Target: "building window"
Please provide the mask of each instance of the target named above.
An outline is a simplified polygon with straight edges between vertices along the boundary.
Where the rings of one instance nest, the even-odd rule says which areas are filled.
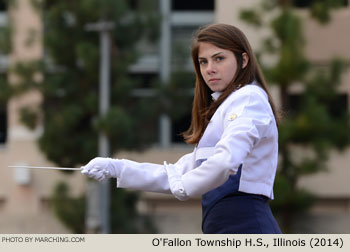
[[[182,26],[178,26],[173,28],[172,29],[172,43],[171,41],[172,67],[178,70],[179,66],[180,66],[185,69],[189,66],[192,67],[191,53],[191,49],[190,46],[192,42],[192,38],[194,33],[198,28],[199,27],[187,26],[188,27]],[[191,68],[191,71],[195,70]]]
[[[172,121],[172,126],[171,141],[174,143],[184,143],[184,140],[181,134],[181,133],[185,132],[189,128],[191,121],[191,113],[190,113],[177,120]]]
[[[172,0],[172,10],[175,11],[210,11],[214,10],[214,0],[203,0],[199,1],[195,0]]]
[[[7,119],[6,106],[1,106],[0,111],[0,144],[5,144],[7,139]]]
[[[139,7],[145,6],[147,4],[148,9],[154,8],[152,9],[156,10],[158,7],[158,1],[156,0],[151,1],[135,0],[129,0],[125,3],[127,3],[129,8],[132,10],[137,10],[141,8]]]
[[[3,0],[0,0],[0,12],[6,12],[8,7],[7,1]]]
[[[293,0],[292,3],[294,7],[299,8],[306,8],[310,7],[310,6],[320,0]],[[344,6],[344,7],[349,5],[349,4],[348,0],[338,0],[337,3],[341,5],[339,6]]]
[[[140,73],[130,73],[129,76],[131,79],[134,85],[134,88],[138,88],[145,89],[152,88],[153,86],[156,82],[158,78],[158,75],[155,73],[144,73],[138,72]]]

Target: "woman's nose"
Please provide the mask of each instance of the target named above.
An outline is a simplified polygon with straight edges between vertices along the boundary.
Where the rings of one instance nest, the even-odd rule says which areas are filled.
[[[207,69],[207,73],[210,74],[216,73],[216,69],[213,63],[212,62],[208,62]]]

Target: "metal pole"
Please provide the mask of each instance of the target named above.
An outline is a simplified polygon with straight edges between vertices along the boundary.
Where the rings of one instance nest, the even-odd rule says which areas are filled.
[[[166,84],[169,80],[171,61],[170,63],[171,53],[171,30],[170,7],[170,0],[159,0],[160,7],[162,16],[161,27],[160,50],[160,78],[162,82]],[[166,148],[170,147],[171,143],[171,121],[168,115],[162,114],[160,118],[160,129],[159,133],[160,145],[162,148]]]
[[[94,181],[89,181],[87,195],[87,228],[89,232],[110,233],[110,199],[109,180],[105,180],[101,184]],[[86,26],[86,30],[99,32],[100,44],[100,48],[99,93],[99,115],[102,117],[108,112],[110,104],[110,43],[109,32],[113,27],[113,23],[109,22],[101,21],[99,23],[89,24]],[[101,132],[98,139],[98,155],[101,157],[108,157],[110,153],[109,141],[106,135],[102,132]]]
[[[101,116],[104,116],[108,111],[110,103],[110,84],[109,86],[110,78],[109,79],[110,71],[110,43],[108,31],[105,29],[100,32],[100,74],[99,97],[99,112]],[[109,180],[104,180],[100,185],[101,213],[101,233],[109,233],[110,231],[109,211],[110,207],[110,199]],[[109,141],[107,137],[104,133],[100,133],[99,138],[99,157],[108,157],[110,152],[109,147]]]

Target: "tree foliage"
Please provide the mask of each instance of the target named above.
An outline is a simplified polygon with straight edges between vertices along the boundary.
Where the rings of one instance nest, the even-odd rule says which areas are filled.
[[[135,207],[139,199],[139,194],[135,192],[126,193],[122,190],[114,190],[113,195],[113,199],[111,202],[111,233],[155,233],[156,231],[150,217],[140,215],[137,211]],[[56,215],[66,227],[74,233],[85,233],[85,220],[86,198],[84,195],[76,197],[71,196],[68,184],[64,182],[61,182],[55,185],[52,201],[53,208]]]
[[[293,220],[296,215],[307,210],[313,204],[315,197],[305,190],[298,188],[298,181],[303,176],[326,170],[326,163],[331,149],[342,150],[350,144],[349,116],[342,106],[337,95],[337,88],[340,83],[342,73],[346,65],[345,61],[336,58],[326,66],[320,69],[306,58],[304,50],[305,40],[302,27],[303,21],[301,17],[295,14],[295,9],[291,6],[292,1],[285,0],[281,1],[262,1],[262,5],[254,9],[242,10],[241,18],[252,25],[259,27],[265,26],[271,28],[272,35],[264,40],[260,56],[266,54],[277,59],[275,64],[261,64],[264,72],[269,82],[279,86],[281,101],[280,101],[283,117],[279,127],[279,145],[280,161],[275,183],[275,199],[272,203],[273,209],[280,218],[283,230],[287,232],[293,232],[292,227]],[[329,22],[331,7],[339,7],[339,1],[313,1],[310,10],[311,15],[322,23]],[[288,92],[289,87],[296,83],[302,83],[304,92],[292,100]],[[267,12],[274,17],[266,23]],[[304,150],[301,156],[297,150]]]
[[[111,141],[111,154],[122,149],[142,149],[155,140],[154,124],[157,123],[157,112],[154,98],[141,98],[133,95],[133,90],[141,86],[142,82],[131,79],[129,69],[142,53],[136,49],[136,45],[142,38],[154,43],[158,36],[159,19],[156,0],[137,1],[127,0],[87,0],[81,1],[59,0],[41,1],[31,0],[32,6],[42,18],[44,25],[43,38],[44,58],[38,60],[19,62],[10,69],[20,78],[15,86],[0,80],[1,100],[5,103],[12,95],[20,95],[32,90],[38,91],[42,95],[43,101],[38,107],[33,106],[22,108],[20,117],[23,123],[32,130],[40,124],[45,128],[38,141],[40,148],[49,160],[62,167],[74,167],[86,163],[97,155],[99,133],[104,132]],[[113,22],[114,27],[109,34],[111,43],[111,81],[110,86],[111,106],[106,115],[100,116],[98,111],[99,71],[100,54],[99,49],[99,33],[87,31],[87,25],[101,20]],[[112,232],[146,232],[154,229],[148,220],[134,224],[138,214],[135,209],[138,195],[122,190],[112,190]],[[58,217],[74,232],[84,232],[85,197],[74,198],[69,195],[69,188],[64,184],[60,184],[55,187],[53,198],[53,204]],[[38,40],[39,31],[30,30],[26,42],[28,49]],[[6,45],[3,34],[9,34],[10,30],[0,31],[0,46]],[[16,1],[11,1],[11,7],[16,8]]]
[[[85,213],[85,209],[86,201],[84,196],[74,197],[70,196],[69,186],[65,182],[61,182],[55,185],[54,192],[52,198],[52,204],[54,208],[55,213],[62,222],[67,228],[71,230],[75,233],[84,233]]]

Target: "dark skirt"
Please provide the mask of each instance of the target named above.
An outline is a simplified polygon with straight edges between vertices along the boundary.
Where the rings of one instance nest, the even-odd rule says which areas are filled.
[[[271,211],[268,198],[264,196],[239,192],[236,192],[221,199],[212,206],[203,220],[202,227],[203,233],[208,234],[254,234],[280,234],[281,232],[279,227]]]

